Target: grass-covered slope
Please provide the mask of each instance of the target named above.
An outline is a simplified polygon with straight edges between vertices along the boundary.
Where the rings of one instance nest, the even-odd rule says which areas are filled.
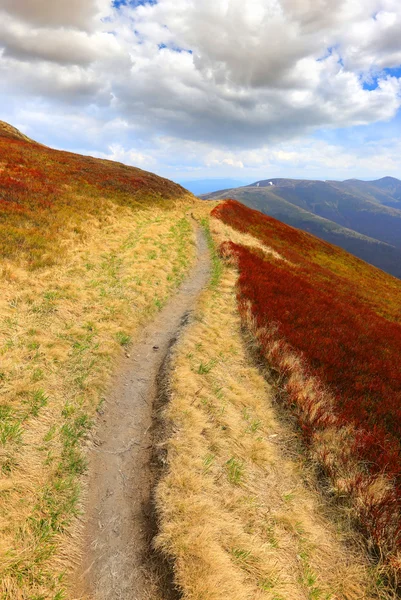
[[[401,416],[400,408],[401,386],[401,282],[337,248],[233,201],[228,201],[215,208],[212,214],[236,230],[250,234],[258,241],[259,246],[226,242],[222,248],[223,255],[235,258],[239,268],[238,303],[243,320],[253,332],[261,353],[279,377],[282,387],[282,399],[295,414],[313,454],[332,481],[333,487],[340,499],[343,495],[351,497],[353,513],[376,548],[381,552],[386,564],[398,571],[401,558]]]
[[[330,243],[337,245],[372,264],[401,279],[401,211],[385,205],[372,195],[372,188],[378,198],[381,189],[359,182],[326,182],[277,179],[263,181],[244,187],[207,194],[203,198],[215,200],[235,198],[247,206],[282,221],[287,224],[313,234]],[[381,191],[381,195],[391,202],[391,197]]]
[[[146,172],[120,164],[53,150],[31,141],[8,125],[0,124],[0,536],[0,597],[6,600],[59,600],[65,597],[65,575],[72,561],[77,559],[77,538],[81,491],[80,479],[86,468],[85,440],[101,406],[116,359],[126,350],[139,327],[160,309],[185,276],[194,258],[193,231],[185,210],[194,203],[194,198],[179,186]]]

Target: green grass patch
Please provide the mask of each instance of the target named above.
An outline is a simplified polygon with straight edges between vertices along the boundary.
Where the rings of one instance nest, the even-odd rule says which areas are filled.
[[[223,266],[220,258],[210,230],[210,224],[209,219],[205,218],[201,220],[201,224],[206,238],[210,254],[212,266],[212,270],[210,282],[209,286],[213,289],[217,288],[220,282],[221,277],[223,270]]]

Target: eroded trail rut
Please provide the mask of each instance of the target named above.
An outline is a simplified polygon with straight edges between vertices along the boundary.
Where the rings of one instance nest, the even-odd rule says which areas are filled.
[[[96,438],[89,454],[88,496],[85,505],[84,544],[82,562],[74,580],[72,593],[77,598],[90,598],[94,600],[144,600],[150,598],[152,585],[146,566],[146,557],[149,553],[149,539],[152,526],[149,508],[151,503],[152,481],[151,463],[152,453],[151,425],[153,403],[157,394],[157,377],[170,346],[178,334],[183,318],[191,311],[200,292],[207,282],[210,269],[210,261],[206,240],[202,231],[197,229],[197,262],[192,272],[173,297],[157,316],[155,320],[143,329],[124,364],[114,378],[101,421],[96,432]]]

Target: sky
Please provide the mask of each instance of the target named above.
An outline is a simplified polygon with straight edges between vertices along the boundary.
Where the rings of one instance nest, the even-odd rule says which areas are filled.
[[[395,0],[60,0],[0,0],[0,117],[46,145],[131,164],[177,181],[220,178],[234,178],[250,182],[271,177],[297,177],[315,179],[375,178],[387,175],[401,178],[401,1]]]

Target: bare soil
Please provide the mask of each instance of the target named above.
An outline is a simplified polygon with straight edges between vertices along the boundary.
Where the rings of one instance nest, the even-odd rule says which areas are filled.
[[[200,292],[207,282],[210,269],[210,260],[206,241],[202,231],[197,230],[197,263],[189,277],[152,323],[145,327],[127,356],[123,365],[114,378],[96,433],[95,440],[89,451],[88,492],[84,510],[84,528],[82,561],[74,576],[71,595],[75,598],[90,598],[94,600],[143,600],[159,596],[165,598],[170,596],[168,590],[156,590],[157,586],[164,585],[162,576],[157,583],[154,570],[150,567],[151,542],[155,527],[151,506],[155,474],[152,468],[153,445],[152,432],[152,412],[158,392],[158,376],[171,346],[194,306]]]

